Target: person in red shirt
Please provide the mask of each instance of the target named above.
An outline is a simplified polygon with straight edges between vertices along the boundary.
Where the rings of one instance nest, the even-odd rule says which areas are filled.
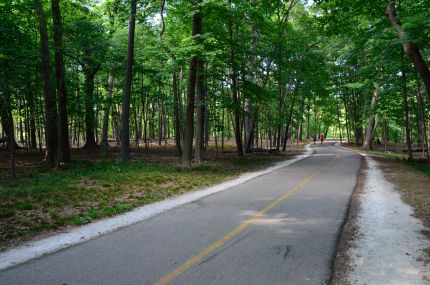
[[[321,144],[323,143],[324,139],[324,135],[322,134],[320,134],[320,138]]]

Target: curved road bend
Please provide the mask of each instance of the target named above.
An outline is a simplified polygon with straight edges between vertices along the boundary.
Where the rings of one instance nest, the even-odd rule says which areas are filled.
[[[5,270],[0,271],[0,284],[188,284],[325,284],[330,277],[332,260],[339,232],[346,213],[351,195],[356,184],[357,173],[361,163],[360,156],[329,143],[313,145],[314,154],[308,158],[235,187],[163,213],[145,221],[86,242]]]

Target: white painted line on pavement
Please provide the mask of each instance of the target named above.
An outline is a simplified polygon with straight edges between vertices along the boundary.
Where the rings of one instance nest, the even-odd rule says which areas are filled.
[[[74,228],[68,232],[56,234],[52,236],[35,241],[29,242],[21,246],[6,251],[0,254],[0,270],[8,268],[15,265],[23,263],[46,254],[50,253],[93,239],[102,235],[148,219],[156,215],[179,206],[198,200],[202,198],[231,188],[238,185],[287,166],[309,157],[313,151],[308,145],[304,154],[300,155],[293,159],[281,162],[273,166],[260,171],[253,172],[242,174],[238,178],[228,181],[200,190],[193,191],[158,202],[142,206],[131,211],[114,217],[108,218],[92,223]]]

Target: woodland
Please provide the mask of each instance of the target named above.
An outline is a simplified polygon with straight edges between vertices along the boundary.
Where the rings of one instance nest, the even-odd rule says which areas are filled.
[[[87,223],[94,219],[112,215],[177,194],[221,182],[237,175],[295,155],[316,136],[323,135],[351,146],[388,152],[396,150],[409,160],[427,161],[430,126],[430,0],[308,0],[188,0],[2,0],[0,7],[0,250],[40,233],[71,225]]]
[[[43,152],[45,162],[59,166],[70,161],[71,148],[96,149],[100,147],[120,146],[119,159],[124,163],[130,161],[130,147],[172,144],[185,169],[204,160],[204,152],[210,143],[223,150],[225,140],[233,140],[239,157],[258,149],[286,150],[288,143],[307,141],[315,135],[323,134],[369,148],[374,141],[386,145],[390,142],[406,143],[411,160],[414,145],[427,150],[429,122],[430,76],[428,65],[430,53],[430,0],[371,1],[321,0],[317,1],[281,0],[220,1],[216,0],[173,1],[131,0],[50,0],[10,0],[0,3],[0,49],[1,141],[12,154],[19,149]]]

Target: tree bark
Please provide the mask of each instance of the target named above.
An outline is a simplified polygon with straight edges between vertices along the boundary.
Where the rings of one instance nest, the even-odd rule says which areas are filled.
[[[134,48],[135,28],[136,8],[137,4],[137,0],[131,0],[130,16],[129,21],[128,44],[127,61],[125,75],[125,79],[124,96],[122,117],[121,130],[121,150],[120,155],[121,161],[125,163],[129,161],[129,128],[130,106],[131,89],[132,81],[132,70],[134,58]]]
[[[7,145],[8,147],[12,143],[16,144],[15,139],[14,130],[14,126],[11,107],[10,100],[9,96],[6,94],[1,96],[0,97],[0,116],[2,127],[2,129],[4,133],[7,138]]]
[[[113,91],[113,86],[114,80],[112,75],[109,75],[107,84],[108,86],[108,90],[104,112],[103,120],[101,137],[100,146],[105,146],[105,147],[109,146],[108,139],[108,134],[109,118],[111,103]]]
[[[425,120],[426,116],[425,115],[425,108],[423,100],[421,93],[420,86],[421,85],[417,84],[417,90],[416,94],[419,107],[419,117],[420,115],[419,122],[419,133],[420,138],[421,136],[423,137],[419,139],[423,141],[421,141],[421,145],[423,149],[423,153],[425,152],[427,158],[429,158],[429,149],[430,148],[426,147],[427,143],[426,127]]]
[[[417,112],[417,118],[418,136],[417,143],[422,146],[424,150],[425,134],[424,110],[423,102],[422,98],[421,93],[418,85],[416,93],[417,105],[418,103]]]
[[[373,149],[372,147],[373,137],[376,119],[374,114],[371,114],[368,120],[368,126],[366,132],[365,140],[363,145],[363,149]],[[377,90],[376,89],[373,93],[371,102],[370,113],[374,111],[378,95],[379,95],[379,91]]]
[[[418,46],[412,43],[408,42],[408,38],[406,33],[395,13],[393,1],[389,1],[389,2],[385,8],[385,12],[392,26],[396,31],[399,39],[401,40],[403,49],[404,51],[409,57],[414,66],[414,67],[417,72],[421,77],[426,87],[428,99],[430,100],[430,71],[420,52]]]
[[[173,73],[173,91],[174,107],[174,118],[173,123],[174,121],[175,137],[175,143],[176,155],[180,156],[182,154],[181,143],[181,124],[179,108],[179,97],[178,82],[177,73],[175,70]]]
[[[230,74],[231,80],[231,87],[233,106],[234,110],[235,138],[237,150],[238,157],[244,157],[243,148],[241,131],[240,122],[240,104],[238,96],[237,76],[235,60],[235,53],[232,45],[230,48],[230,58],[231,70]],[[230,44],[231,46],[233,43],[233,27],[232,16],[230,16],[228,20],[228,30],[229,34]],[[232,1],[228,0],[228,7],[231,11],[232,7]]]
[[[300,84],[300,83],[297,78],[297,82],[292,93],[291,103],[289,113],[288,122],[287,120],[285,131],[283,144],[282,149],[284,152],[286,149],[290,125],[292,121],[294,108],[298,90],[299,90]]]
[[[306,115],[306,141],[308,144],[310,137],[310,109],[310,105],[308,102],[307,106]]]
[[[196,99],[196,117],[195,140],[195,150],[194,161],[199,164],[202,160],[203,139],[203,126],[202,122],[203,118],[203,107],[204,101],[203,103],[204,91],[204,85],[203,64],[203,60],[198,60],[197,66]]]
[[[342,128],[340,118],[340,109],[338,100],[336,100],[337,110],[337,118],[339,133],[340,138],[340,142],[341,144],[343,143],[342,140]]]
[[[53,161],[55,160],[58,141],[57,138],[58,131],[57,126],[57,110],[55,101],[53,97],[50,82],[51,82],[50,77],[51,72],[47,25],[45,13],[41,4],[40,0],[35,0],[35,6],[38,17],[41,46],[42,68],[44,87],[44,97],[45,119],[45,134],[46,150],[45,161]]]
[[[51,0],[51,4],[53,17],[54,31],[55,59],[56,79],[56,84],[57,92],[59,117],[58,124],[58,162],[69,162],[70,160],[68,119],[67,100],[67,96],[65,80],[65,76],[62,41],[62,20],[59,0]]]
[[[403,50],[402,49],[401,58],[402,65],[401,68],[401,72],[403,95],[404,117],[405,122],[406,140],[407,147],[408,151],[408,160],[413,161],[413,157],[411,143],[410,129],[409,110],[408,96],[407,81],[406,72],[403,60],[404,56]]]
[[[185,118],[184,139],[184,144],[182,158],[182,167],[186,169],[191,169],[192,152],[194,129],[194,108],[196,88],[197,67],[198,63],[198,59],[196,55],[192,55],[190,59],[189,66],[189,71],[187,97],[187,105]],[[201,11],[199,6],[202,0],[196,0],[194,3],[195,12],[193,16],[192,27],[192,35],[195,37],[201,35],[202,25],[202,16]]]
[[[303,141],[303,123],[304,105],[304,98],[305,98],[304,94],[302,94],[301,99],[300,106],[297,123],[297,143]]]
[[[95,73],[86,69],[85,70],[85,81],[84,85],[85,101],[85,143],[84,148],[93,148],[97,147],[94,131],[95,126],[94,101],[94,83]]]

